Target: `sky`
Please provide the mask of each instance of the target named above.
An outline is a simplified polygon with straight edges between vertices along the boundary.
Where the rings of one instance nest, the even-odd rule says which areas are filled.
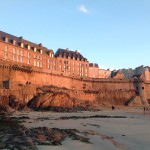
[[[1,16],[0,21],[0,30],[19,37],[22,36],[27,40],[37,44],[42,43],[42,45],[56,52],[58,48],[68,48],[71,50],[77,50],[92,63],[98,63],[99,68],[105,69],[109,68],[111,70],[125,68],[134,68],[142,65],[146,66],[150,66],[150,0],[0,0],[0,12]]]

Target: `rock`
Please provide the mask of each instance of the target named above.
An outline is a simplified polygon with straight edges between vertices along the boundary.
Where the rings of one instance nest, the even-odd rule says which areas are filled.
[[[42,134],[38,135],[36,135],[36,138],[40,141],[45,141],[46,140],[46,136]]]
[[[49,93],[40,94],[36,96],[28,102],[27,106],[35,110],[45,109],[46,110],[52,107],[72,107],[73,105],[72,99],[70,97],[67,93],[57,92],[53,92],[49,91],[51,92]]]
[[[59,132],[54,132],[52,136],[51,135],[52,139],[53,142],[58,141],[56,142],[60,141],[59,142],[63,140],[64,138],[64,136]]]
[[[13,109],[10,107],[9,106],[9,105],[4,104],[0,104],[0,113],[3,112],[13,112],[15,110]]]

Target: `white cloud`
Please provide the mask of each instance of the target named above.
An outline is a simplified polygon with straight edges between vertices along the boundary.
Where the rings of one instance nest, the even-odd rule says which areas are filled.
[[[80,5],[79,10],[81,12],[86,13],[90,13],[90,12],[84,5]]]

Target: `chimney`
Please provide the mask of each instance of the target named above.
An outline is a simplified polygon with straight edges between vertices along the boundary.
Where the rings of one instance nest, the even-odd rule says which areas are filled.
[[[23,36],[19,37],[20,42],[20,46],[23,47],[23,41],[22,43],[23,37],[21,37]]]
[[[42,43],[39,43],[40,51],[41,55],[43,52],[42,47]]]

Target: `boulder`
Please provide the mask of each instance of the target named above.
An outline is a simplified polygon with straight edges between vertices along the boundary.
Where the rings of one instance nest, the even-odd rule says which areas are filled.
[[[46,108],[55,106],[62,107],[71,107],[73,106],[73,102],[72,98],[70,98],[69,94],[61,92],[49,92],[47,93],[39,94],[31,99],[28,103],[27,106],[35,110],[40,109],[46,109]]]

